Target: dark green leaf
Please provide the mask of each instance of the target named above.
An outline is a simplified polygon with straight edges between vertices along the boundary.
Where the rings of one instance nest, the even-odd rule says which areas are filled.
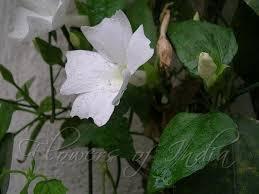
[[[125,92],[123,97],[128,104],[136,114],[140,117],[141,121],[145,124],[150,120],[150,109],[151,105],[150,98],[151,94],[150,93],[145,87],[137,87],[132,85],[128,85],[128,87],[126,91]]]
[[[34,189],[34,194],[66,194],[68,190],[63,184],[60,180],[52,179],[53,180],[42,181],[36,184],[35,188]]]
[[[79,0],[75,0],[76,7],[78,11],[79,14],[82,15],[87,15],[88,13],[88,7],[86,3],[84,2]]]
[[[22,87],[21,88],[25,93],[25,94],[29,96],[29,90],[31,86],[35,79],[35,77],[32,77],[30,80],[26,81]],[[18,91],[16,94],[16,99],[19,99],[23,97],[23,94],[21,94],[21,91]]]
[[[238,136],[236,124],[226,115],[222,113],[194,114],[195,113],[180,113],[171,120],[165,129],[161,137],[160,142],[155,154],[150,173],[148,184],[148,189],[151,194],[155,192],[171,186],[179,180],[190,175],[206,166],[211,161],[219,158],[221,149],[225,146],[230,144],[237,140]]]
[[[1,73],[4,80],[12,84],[16,83],[15,82],[14,80],[11,72],[1,64],[0,65],[0,73]]]
[[[133,145],[133,141],[129,133],[128,122],[126,118],[121,117],[119,118],[111,119],[106,125],[102,127],[98,127],[94,124],[87,120],[81,120],[77,118],[69,119],[71,120],[66,121],[66,125],[62,127],[67,126],[61,130],[65,139],[63,146],[65,147],[69,145],[73,144],[73,146],[87,146],[91,144],[94,147],[99,148],[103,148],[107,151],[112,153],[113,155],[117,155],[131,160],[135,153]],[[66,133],[65,130],[69,130]]]
[[[63,60],[62,59],[63,55],[61,49],[52,45],[45,41],[39,38],[35,38],[33,42],[36,49],[38,50],[42,57],[45,62],[50,65],[54,65],[59,64],[59,65],[63,64]]]
[[[181,61],[188,69],[192,73],[197,75],[198,58],[201,52],[207,52],[211,56],[219,69],[223,64],[227,65],[230,63],[237,52],[238,48],[235,37],[231,29],[226,28],[213,24],[205,22],[191,21],[186,21],[179,23],[173,23],[169,25],[168,34],[176,49],[177,54]]]
[[[91,25],[95,25],[99,23],[106,17],[110,17],[115,14],[116,10],[123,9],[124,5],[124,0],[86,0],[85,3],[81,3],[77,6],[80,13],[86,15],[88,15],[90,22]]]
[[[243,0],[257,13],[255,14],[259,15],[259,0]]]
[[[0,174],[2,174],[3,170],[9,170],[11,166],[12,159],[12,155],[14,139],[14,135],[9,133],[7,133],[4,137],[0,143],[0,157],[1,155],[0,162]],[[7,192],[8,187],[9,183],[9,175],[7,175],[3,178],[5,179],[0,180],[0,193],[2,194],[6,194]]]
[[[49,97],[47,97],[40,103],[39,112],[43,113],[44,112],[48,112],[52,110],[52,98],[48,96]],[[62,103],[56,99],[55,100],[55,106],[56,108],[60,108],[62,107]]]
[[[15,106],[11,104],[4,102],[0,102],[0,142],[6,133],[8,129],[12,119],[12,116],[15,110]]]
[[[156,27],[154,23],[152,12],[149,6],[148,5],[146,0],[137,0],[133,2],[126,11],[133,29],[135,31],[139,26],[143,24],[144,28],[145,34],[151,41],[151,46],[154,47],[155,47],[157,38],[157,31]]]
[[[254,120],[240,117],[236,119],[239,129],[240,135],[240,139],[235,145],[235,155],[236,177],[237,187],[239,191],[236,193],[243,194],[253,194],[258,193],[258,189],[259,175],[258,171],[259,163],[259,126],[259,121]]]

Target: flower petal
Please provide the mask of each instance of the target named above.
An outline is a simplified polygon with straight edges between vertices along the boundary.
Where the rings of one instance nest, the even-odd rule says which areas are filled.
[[[122,65],[126,65],[126,51],[129,42],[132,35],[132,30],[128,19],[124,13],[120,9],[115,15],[110,18],[105,18],[101,23],[96,26],[92,27],[85,26],[81,27],[83,33],[88,40],[99,53],[106,57],[111,61],[118,64]]]
[[[60,1],[61,0],[20,0],[21,2],[21,6],[34,12],[40,15],[45,16],[54,16],[54,15],[56,12],[58,5],[59,7]]]
[[[71,115],[72,117],[77,116],[81,118],[81,119],[90,117],[94,119],[95,124],[99,126],[99,127],[105,125],[108,121],[110,118],[114,110],[114,106],[112,103],[112,101],[116,95],[116,93],[111,92],[103,90],[104,91],[93,92],[82,94],[77,97],[72,107]]]
[[[61,94],[67,95],[74,94],[79,94],[89,92],[107,90],[114,92],[118,92],[120,90],[123,80],[119,73],[119,70],[117,66],[111,63],[106,60],[98,53],[89,51],[78,50],[76,51],[71,51],[67,52],[67,63],[65,68],[67,76],[67,80],[63,85],[61,89]]]
[[[32,36],[36,36],[46,32],[51,31],[51,27],[50,20],[51,22],[51,17],[45,16],[41,16],[30,10],[22,7],[19,7],[15,9],[13,26],[14,26],[14,30],[10,33],[9,32],[9,37],[15,39],[22,40],[31,38]]]
[[[127,62],[128,68],[131,74],[134,74],[137,69],[142,65],[148,61],[153,55],[154,51],[154,49],[150,48],[150,40],[145,36],[143,26],[142,24],[135,32],[132,37],[129,43],[129,45],[127,51]]]

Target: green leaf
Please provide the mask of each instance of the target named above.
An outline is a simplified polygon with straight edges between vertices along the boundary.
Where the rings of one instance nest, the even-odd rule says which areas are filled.
[[[128,104],[136,114],[140,117],[141,121],[145,124],[149,122],[150,120],[150,110],[151,104],[150,97],[151,95],[148,89],[144,87],[137,87],[132,85],[128,85],[128,87],[123,96],[123,97]]]
[[[1,73],[4,80],[12,84],[16,83],[15,82],[14,80],[11,72],[1,64],[0,65],[0,73]]]
[[[41,102],[39,108],[39,112],[44,113],[44,112],[48,112],[52,110],[52,98],[49,96],[47,97],[43,100]],[[56,99],[55,100],[55,106],[56,108],[60,108],[62,107],[62,103]]]
[[[240,185],[239,190],[239,194],[247,194],[258,193],[259,172],[258,174],[259,159],[258,154],[259,156],[259,121],[252,119],[244,118],[239,116],[236,120],[239,128],[240,135],[240,139],[235,145],[235,153],[236,159],[235,157],[236,175],[236,182],[237,186]]]
[[[149,176],[148,187],[149,192],[152,193],[171,186],[179,180],[190,175],[206,166],[209,162],[219,158],[221,149],[237,140],[238,136],[236,124],[232,120],[232,119],[225,114],[221,113],[195,114],[196,113],[180,113],[172,119],[164,130],[160,140],[160,143],[156,151]]]
[[[255,14],[259,15],[259,0],[243,0],[257,13]]]
[[[131,24],[134,31],[137,30],[138,27],[143,24],[144,28],[145,35],[151,40],[151,46],[154,47],[155,47],[157,39],[157,29],[155,25],[151,9],[150,8],[147,3],[149,2],[145,0],[136,0],[127,8],[126,12],[129,18]]]
[[[198,59],[201,52],[205,52],[209,54],[212,58],[216,64],[219,69],[223,64],[228,65],[232,60],[236,53],[237,53],[238,47],[235,37],[231,29],[212,24],[206,22],[192,21],[184,21],[186,22],[174,23],[170,24],[168,30],[168,34],[176,49],[177,54],[182,63],[187,67],[190,72],[196,75],[199,73],[197,69],[198,65]]]
[[[90,44],[85,37],[82,32],[74,30],[72,32],[71,30],[69,34],[70,36],[70,40],[73,46],[77,49],[85,50],[89,50],[91,49],[91,45]]]
[[[52,179],[53,180],[42,181],[36,184],[35,188],[34,189],[34,194],[66,194],[68,190],[63,184],[60,180]]]
[[[15,106],[11,104],[4,102],[0,102],[0,142],[4,136],[9,128],[12,118],[12,116],[15,110]]]
[[[87,15],[88,13],[88,7],[86,3],[82,1],[78,0],[75,0],[75,4],[79,14],[82,15]]]
[[[35,38],[33,42],[35,47],[41,55],[43,59],[46,63],[50,65],[54,65],[58,64],[61,65],[63,64],[63,60],[62,59],[63,55],[61,49],[52,45],[45,41],[39,38]]]
[[[111,119],[105,126],[99,127],[87,120],[80,120],[79,118],[75,118],[67,120],[65,125],[63,125],[61,129],[63,136],[65,139],[63,147],[67,148],[68,145],[77,146],[86,146],[90,145],[96,148],[102,148],[114,155],[118,155],[123,158],[132,159],[135,153],[133,145],[133,141],[131,135],[130,137],[128,126],[128,122],[126,118],[121,117],[119,118]],[[69,130],[66,132],[64,131]]]
[[[144,70],[146,73],[147,79],[146,77],[147,81],[147,85],[151,88],[154,88],[159,85],[160,81],[160,79],[158,71],[154,65],[147,63],[143,65],[144,69]]]
[[[2,174],[4,170],[8,170],[11,168],[12,156],[13,147],[14,139],[14,135],[9,133],[7,133],[4,137],[0,143],[0,157],[1,155],[0,162],[0,174]],[[3,178],[5,179],[0,180],[0,193],[2,194],[6,194],[8,189],[9,181],[9,175],[7,175]]]
[[[86,0],[85,3],[76,4],[80,14],[87,15],[88,15],[89,19],[91,25],[95,25],[99,23],[106,17],[110,17],[115,14],[116,10],[123,9],[125,2],[124,0]]]
[[[25,93],[25,94],[29,96],[29,90],[31,86],[35,79],[35,77],[32,77],[31,79],[25,82],[21,88]],[[23,97],[23,93],[22,95],[21,91],[18,91],[16,94],[16,99],[19,99]]]

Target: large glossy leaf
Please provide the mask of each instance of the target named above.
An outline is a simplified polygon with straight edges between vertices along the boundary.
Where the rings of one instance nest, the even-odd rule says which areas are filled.
[[[222,113],[195,114],[193,113],[180,113],[171,120],[165,129],[161,137],[159,146],[156,151],[152,165],[148,183],[148,191],[151,193],[170,187],[179,180],[190,175],[206,166],[211,161],[216,159],[220,156],[220,152],[223,147],[232,143],[238,139],[237,127],[230,117]]]
[[[176,23],[172,23],[169,25],[168,34],[176,49],[177,54],[181,61],[188,69],[192,74],[197,74],[198,58],[201,52],[207,52],[213,59],[216,64],[220,69],[221,65],[227,65],[230,63],[237,52],[238,46],[234,35],[231,29],[212,24],[206,22],[192,21],[186,21],[184,22]]]
[[[6,133],[9,127],[11,122],[12,116],[15,110],[15,106],[11,104],[9,104],[5,102],[0,102],[0,142]]]
[[[135,152],[134,150],[132,137],[130,136],[128,126],[128,122],[126,118],[120,117],[121,118],[116,118],[109,121],[106,125],[102,127],[98,127],[94,124],[87,120],[81,120],[77,118],[70,119],[66,121],[63,125],[61,129],[63,136],[65,139],[63,147],[67,147],[67,145],[78,146],[86,146],[90,145],[97,148],[102,148],[114,155],[118,155],[125,158],[130,159],[134,156]]]
[[[255,14],[259,15],[259,0],[243,0],[257,13]]]
[[[42,181],[36,184],[35,188],[34,189],[34,194],[66,194],[68,190],[63,184],[60,180],[52,179],[53,180]]]
[[[151,41],[151,45],[153,48],[156,44],[157,36],[157,31],[156,26],[155,26],[153,17],[152,12],[149,6],[148,5],[148,1],[146,0],[137,0],[130,4],[126,11],[133,29],[135,31],[139,26],[143,24],[144,28],[145,34]]]
[[[3,171],[4,170],[9,170],[11,166],[12,159],[13,143],[14,139],[14,135],[9,133],[7,134],[6,134],[0,143],[0,157],[1,155],[0,162],[0,175]],[[0,194],[6,194],[7,192],[8,187],[9,183],[9,177],[8,175],[3,178],[5,179],[0,180]]]
[[[77,1],[77,8],[80,14],[84,15],[88,15],[89,19],[91,25],[95,25],[99,23],[106,17],[110,17],[117,11],[115,10],[123,9],[124,5],[125,5],[125,1],[123,0],[85,0],[85,2],[83,1]]]
[[[236,164],[235,162],[236,168],[236,180],[237,184],[236,187],[238,191],[235,193],[242,194],[254,194],[258,193],[259,185],[258,187],[259,177],[259,139],[259,121],[254,120],[240,117],[236,120],[239,128],[240,134],[240,140],[236,144],[235,154],[236,158],[235,157]]]

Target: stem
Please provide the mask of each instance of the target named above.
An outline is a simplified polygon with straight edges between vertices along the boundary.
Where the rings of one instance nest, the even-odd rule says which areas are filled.
[[[118,188],[121,175],[121,160],[119,156],[117,158],[117,175],[116,184],[115,182],[116,190]]]
[[[69,45],[69,48],[73,50],[75,49],[70,40],[69,32],[64,24],[61,28],[63,34],[67,41]]]
[[[63,67],[61,66],[58,71],[54,79],[54,83],[55,83],[60,74]]]
[[[16,132],[14,133],[15,137],[17,135],[22,131],[33,124],[37,121],[38,121],[39,117],[37,117],[37,118],[33,120],[20,129]]]
[[[2,102],[6,102],[7,103],[16,105],[30,108],[34,108],[30,105],[24,104],[11,100],[5,99],[0,98],[1,103]]]
[[[18,110],[26,112],[33,114],[38,115],[38,113],[34,111],[29,110],[24,108],[19,107],[15,110]]]
[[[140,166],[139,163],[135,161],[129,160],[127,160],[128,164],[136,171],[145,178],[147,178],[148,173],[147,170],[142,167],[141,168],[141,164]]]
[[[93,194],[93,162],[92,158],[93,160],[92,151],[92,145],[89,145],[88,148],[88,153],[89,151],[88,156],[88,176],[89,186],[88,184],[89,188],[89,194]]]
[[[50,121],[52,123],[54,123],[55,119],[55,94],[54,82],[53,73],[53,69],[52,65],[49,65],[50,80],[51,92],[52,109],[52,113]],[[51,46],[51,33],[49,33],[48,36],[48,42]]]
[[[113,193],[116,194],[117,194],[117,191],[116,184],[113,178],[111,173],[107,164],[107,163],[106,161],[107,168],[107,172],[106,173],[108,177],[111,182],[113,189]]]
[[[55,108],[56,110],[55,103],[55,91],[54,84],[53,73],[53,69],[52,65],[49,65],[50,78],[51,86],[51,93],[52,109],[52,113],[50,122],[53,123],[55,119]]]
[[[23,88],[21,88],[15,83],[13,83],[13,84],[17,90],[21,92],[21,93],[24,97],[24,98],[36,111],[38,108],[38,106],[36,102],[27,94],[21,89]]]
[[[9,170],[5,171],[5,169],[0,176],[0,181],[3,177],[4,179],[4,175],[5,176],[12,173],[19,174],[23,175],[23,176],[27,177],[26,173],[22,171],[18,170]]]

